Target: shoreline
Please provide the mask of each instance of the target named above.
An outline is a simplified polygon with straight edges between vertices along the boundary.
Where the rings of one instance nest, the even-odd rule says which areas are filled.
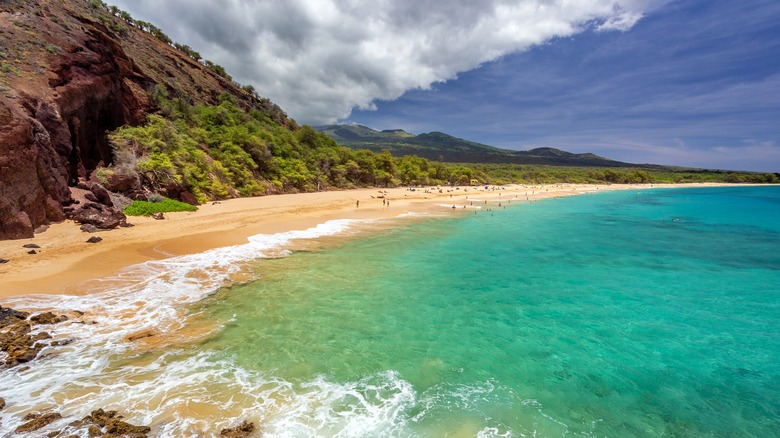
[[[109,277],[126,267],[149,261],[202,252],[210,249],[246,243],[249,236],[307,229],[331,220],[342,219],[383,219],[394,218],[407,213],[448,212],[442,205],[464,206],[469,196],[492,203],[516,199],[524,202],[603,191],[658,188],[735,186],[731,184],[700,183],[696,184],[637,184],[623,185],[589,184],[507,185],[486,190],[482,187],[439,188],[423,187],[412,191],[407,188],[376,189],[377,188],[240,198],[204,204],[195,212],[166,213],[164,221],[145,217],[128,217],[135,226],[90,234],[83,232],[70,220],[50,226],[46,231],[28,239],[0,241],[0,257],[11,260],[0,266],[0,298],[37,294],[63,294],[80,295],[88,293],[77,288],[87,281]],[[39,245],[38,254],[28,254],[29,249],[22,246],[30,243]],[[96,244],[85,243],[90,236],[101,236],[104,240]],[[377,197],[386,190],[386,198]],[[384,206],[383,199],[389,200],[389,206]]]

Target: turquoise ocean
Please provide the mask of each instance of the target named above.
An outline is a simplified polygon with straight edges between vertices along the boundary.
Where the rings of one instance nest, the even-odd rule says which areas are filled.
[[[122,411],[131,422],[149,424],[158,436],[210,436],[245,419],[253,421],[264,436],[415,437],[780,437],[780,187],[723,187],[615,191],[533,202],[515,201],[464,212],[445,209],[435,217],[404,217],[391,222],[339,221],[312,230],[253,238],[247,245],[148,264],[126,271],[120,290],[78,297],[26,297],[13,304],[30,308],[103,306],[106,312],[131,309],[122,329],[100,320],[93,328],[64,328],[54,335],[76,337],[76,342],[25,371],[0,374],[0,392],[12,408],[0,412],[0,425],[15,426],[22,414],[49,404],[76,418],[97,404]],[[129,333],[152,327],[173,333],[203,326],[202,334],[156,348],[134,349],[119,341]],[[302,240],[313,241],[311,245],[290,244]]]

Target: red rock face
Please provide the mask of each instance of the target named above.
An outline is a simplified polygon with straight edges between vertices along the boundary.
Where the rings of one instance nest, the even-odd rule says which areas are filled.
[[[37,227],[64,220],[63,207],[72,203],[68,185],[75,185],[79,177],[87,178],[98,165],[112,163],[112,154],[105,133],[122,125],[141,123],[149,103],[143,88],[152,82],[140,73],[118,44],[108,34],[108,30],[100,24],[81,18],[82,26],[74,36],[82,38],[52,62],[52,71],[48,76],[48,83],[24,83],[6,95],[0,95],[0,239],[30,238]]]
[[[65,219],[61,206],[71,199],[66,183],[66,173],[56,151],[52,146],[50,135],[40,123],[0,101],[0,125],[6,127],[0,134],[0,144],[3,148],[0,157],[0,239],[31,237],[34,229],[38,226]]]

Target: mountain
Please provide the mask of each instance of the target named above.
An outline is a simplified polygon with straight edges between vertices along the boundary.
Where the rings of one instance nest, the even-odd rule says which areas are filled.
[[[524,151],[516,151],[504,149],[462,139],[439,132],[414,135],[400,129],[377,131],[362,125],[334,124],[314,128],[327,135],[341,145],[356,149],[366,149],[376,152],[387,150],[394,156],[415,155],[432,160],[448,162],[479,163],[502,163],[607,167],[649,167],[616,161],[590,153],[576,154],[553,148],[545,147]]]

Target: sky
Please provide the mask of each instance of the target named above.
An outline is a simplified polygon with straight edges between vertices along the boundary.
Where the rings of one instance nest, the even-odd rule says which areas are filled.
[[[134,17],[155,24],[175,41],[190,46],[223,67],[240,83],[253,85],[259,94],[276,102],[293,118],[304,124],[357,123],[376,129],[402,129],[415,134],[436,131],[506,149],[526,150],[538,147],[554,147],[575,153],[590,152],[620,161],[724,169],[780,172],[780,3],[776,0],[391,0],[369,2],[357,0],[108,0]]]

